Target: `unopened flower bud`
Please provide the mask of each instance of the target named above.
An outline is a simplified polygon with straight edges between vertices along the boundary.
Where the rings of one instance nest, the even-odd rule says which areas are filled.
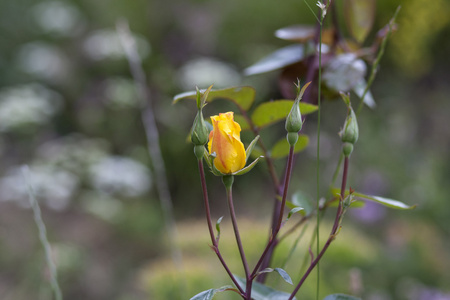
[[[358,139],[359,135],[359,130],[357,121],[356,116],[352,108],[350,106],[349,108],[349,113],[346,120],[343,128],[340,133],[340,135],[342,142],[346,143],[355,144]]]
[[[201,110],[199,110],[195,119],[193,125],[191,133],[191,140],[194,145],[204,145],[208,142],[209,132],[204,120],[203,115]]]
[[[293,105],[289,114],[286,119],[285,128],[288,133],[294,132],[297,133],[301,130],[302,126],[302,118],[300,110],[298,101],[295,101]]]

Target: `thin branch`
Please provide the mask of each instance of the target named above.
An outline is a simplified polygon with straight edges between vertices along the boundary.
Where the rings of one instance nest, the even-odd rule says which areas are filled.
[[[31,206],[34,215],[34,219],[39,231],[39,238],[45,252],[46,262],[49,270],[50,276],[50,284],[54,294],[56,300],[63,300],[62,292],[58,283],[58,278],[57,269],[52,257],[52,253],[51,246],[48,240],[45,225],[42,219],[41,211],[38,203],[35,197],[34,190],[32,186],[30,172],[28,166],[22,166],[22,173],[25,179],[27,186],[29,198],[29,202]]]
[[[117,32],[121,43],[129,63],[130,70],[134,79],[139,98],[143,104],[141,112],[141,117],[146,134],[148,149],[154,169],[156,185],[164,215],[165,225],[170,241],[170,249],[175,265],[181,268],[182,264],[182,256],[181,251],[176,243],[178,234],[173,211],[173,206],[169,189],[164,162],[161,152],[159,140],[159,135],[154,115],[151,106],[151,97],[147,87],[146,76],[142,68],[142,62],[136,48],[136,42],[132,36],[127,22],[122,20],[116,24]]]
[[[203,197],[204,201],[205,211],[208,227],[211,239],[212,244],[212,248],[218,257],[222,265],[229,276],[243,297],[245,293],[243,289],[242,289],[224,260],[220,252],[218,245],[213,229],[210,210],[209,201],[205,176],[204,171],[203,160],[199,158],[198,162],[198,166],[200,175]]]

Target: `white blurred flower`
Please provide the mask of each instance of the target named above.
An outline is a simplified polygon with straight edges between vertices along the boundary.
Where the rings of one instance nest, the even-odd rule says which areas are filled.
[[[103,192],[98,192],[91,191],[85,192],[81,195],[81,203],[85,210],[107,221],[113,221],[119,215],[121,211],[123,206],[121,202],[117,199]]]
[[[36,159],[39,163],[51,165],[71,172],[80,175],[85,175],[86,170],[94,163],[107,156],[109,146],[107,140],[87,138],[79,134],[74,134],[46,142],[37,148],[36,155]]]
[[[56,210],[62,210],[66,208],[70,202],[71,198],[79,183],[78,177],[69,172],[44,165],[39,165],[30,167],[30,176],[26,179],[20,167],[16,167],[10,170],[4,177],[0,179],[0,199],[4,201],[16,201],[22,206],[29,207],[28,185],[31,185],[38,201],[42,201],[50,208]],[[26,182],[27,179],[31,182]]]
[[[201,87],[206,87],[214,83],[214,88],[222,88],[239,85],[241,81],[241,75],[232,65],[210,58],[202,57],[189,61],[181,67],[178,73],[178,78],[183,89],[190,90],[196,86]]]
[[[105,96],[106,104],[113,107],[118,108],[139,107],[141,104],[140,98],[138,96],[136,89],[135,82],[129,79],[120,77],[110,79],[105,82]]]
[[[324,73],[322,77],[325,82],[327,86],[337,91],[341,91],[346,92],[354,88],[357,84],[363,80],[366,73],[367,68],[365,64],[362,60],[357,58],[355,54],[349,53],[337,55],[334,59],[333,58],[330,62],[326,67]]]
[[[103,192],[113,195],[118,195],[128,197],[134,197],[142,195],[149,190],[151,182],[150,172],[144,165],[139,162],[129,158],[117,156],[110,156],[101,160],[90,168],[91,176],[94,187]]]
[[[9,131],[25,125],[39,125],[47,123],[52,116],[62,107],[62,97],[57,93],[37,84],[30,84],[28,85],[7,88],[0,91],[0,131]]]
[[[18,53],[18,66],[25,72],[37,76],[41,78],[56,81],[60,81],[67,77],[69,64],[68,60],[63,52],[56,47],[44,42],[33,42],[23,45]]]
[[[94,32],[85,40],[84,45],[84,49],[87,54],[90,58],[94,60],[113,59],[121,59],[126,57],[124,50],[120,42],[119,37],[116,31],[112,30],[104,29],[106,30],[99,30]],[[145,38],[134,34],[132,36],[136,42],[137,48],[139,54],[142,59],[148,56],[150,52],[150,45]]]
[[[32,13],[38,26],[45,32],[52,34],[63,36],[71,36],[77,33],[77,26],[79,29],[82,21],[81,12],[74,6],[67,2],[59,1],[47,1],[38,4],[32,8]]]

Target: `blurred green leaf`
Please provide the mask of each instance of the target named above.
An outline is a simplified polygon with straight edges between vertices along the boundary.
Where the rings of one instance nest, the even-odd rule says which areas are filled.
[[[236,121],[240,126],[242,131],[249,130],[251,129],[250,126],[247,121],[242,115],[238,114],[234,114],[234,121]]]
[[[383,205],[391,208],[403,210],[408,210],[413,209],[417,206],[415,205],[410,206],[400,201],[382,197],[376,196],[367,195],[362,193],[357,192],[353,192],[353,195],[358,198],[373,201],[379,203]],[[339,195],[341,190],[337,188],[333,188],[332,190],[332,194],[335,195]],[[344,195],[346,198],[349,194],[349,190],[346,190]],[[361,201],[357,201],[353,203],[355,204]]]
[[[222,216],[217,220],[216,225],[217,235],[216,240],[218,241],[220,237],[221,230],[220,228],[220,224],[223,218],[223,216]]]
[[[299,206],[292,208],[288,214],[288,216],[286,220],[286,221],[289,220],[292,215],[300,211],[304,211],[304,208]],[[303,214],[304,216],[304,213]]]
[[[361,300],[361,299],[356,297],[343,294],[334,294],[326,296],[323,300]]]
[[[281,268],[267,268],[263,270],[258,272],[257,274],[270,273],[274,271],[278,273],[283,279],[284,280],[288,283],[292,285],[293,285],[292,279],[291,278],[287,272]]]
[[[281,300],[285,300],[289,299],[290,295],[290,294],[283,292],[275,290],[269,287],[257,282],[253,282],[252,287],[252,299],[257,300],[275,300],[273,299]],[[235,277],[237,281],[241,286],[245,286],[246,284],[246,280],[237,276],[235,276]],[[292,298],[296,300],[296,297]]]
[[[376,196],[365,195],[365,194],[355,192],[354,195],[356,197],[376,202],[388,207],[396,209],[407,210],[413,209],[417,206],[415,205],[410,206],[402,202],[395,200],[387,198]]]
[[[218,289],[210,289],[202,292],[196,295],[189,300],[209,300],[213,299],[214,295],[220,292],[222,292],[228,290],[233,290],[235,289],[231,286],[225,286]]]
[[[296,207],[301,207],[303,210],[300,211],[300,214],[305,215],[307,215],[311,213],[313,209],[312,204],[311,198],[301,191],[298,191],[293,194],[291,201],[287,201],[286,204],[288,207],[292,209]]]
[[[363,43],[367,36],[370,32],[374,22],[376,5],[376,0],[344,0],[344,14],[346,22],[347,27],[353,38],[359,43]]]
[[[244,72],[245,75],[252,75],[264,73],[276,70],[285,67],[303,60],[309,53],[306,53],[304,45],[300,44],[295,44],[277,50],[253,65],[245,69]]]
[[[268,126],[277,122],[285,119],[289,113],[295,100],[275,100],[277,101],[267,102],[263,103],[256,107],[251,116],[251,119],[255,126],[262,128]],[[305,103],[300,102],[300,110],[302,115],[306,115],[317,111],[317,106],[311,104]]]
[[[274,145],[271,151],[271,157],[275,159],[277,159],[285,157],[289,154],[289,149],[290,147],[288,142],[286,138],[282,138]],[[306,147],[309,143],[309,137],[305,135],[301,134],[300,134],[297,142],[294,147],[294,153],[298,153],[306,148]]]
[[[248,86],[241,86],[239,87],[232,87],[224,89],[214,90],[210,91],[206,102],[211,102],[217,99],[223,99],[228,100],[233,102],[237,105],[243,110],[247,111],[252,105],[254,101],[255,95],[255,88]],[[176,95],[173,100],[174,104],[184,99],[189,99],[196,100],[196,91],[191,91]],[[202,89],[201,92],[205,92]]]

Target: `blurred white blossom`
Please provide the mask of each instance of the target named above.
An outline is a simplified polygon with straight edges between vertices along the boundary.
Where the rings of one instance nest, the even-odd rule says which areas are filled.
[[[68,59],[62,51],[56,47],[50,44],[42,42],[32,42],[22,46],[18,53],[18,66],[25,72],[37,76],[41,78],[56,81],[60,81],[67,77],[69,65]]]
[[[47,123],[52,116],[60,109],[63,103],[61,96],[57,93],[37,84],[26,85],[7,88],[0,91],[0,131],[9,131],[25,125],[39,125]]]
[[[94,60],[113,59],[121,59],[126,57],[124,50],[120,42],[119,37],[116,31],[107,29],[94,31],[84,42],[84,49],[87,54],[90,58]],[[133,38],[136,42],[137,48],[139,54],[142,59],[148,56],[150,52],[150,45],[147,40],[140,36],[133,34]]]
[[[82,28],[82,17],[79,9],[67,2],[61,1],[46,1],[35,5],[32,9],[32,14],[37,24],[44,32],[61,36],[71,36],[77,33],[77,29]]]
[[[49,141],[39,146],[36,152],[36,159],[39,163],[44,164],[52,165],[79,175],[85,175],[87,169],[93,164],[97,162],[102,158],[107,156],[109,145],[107,141],[100,139],[87,138],[79,134],[74,134]]]
[[[109,79],[105,83],[105,98],[106,104],[110,106],[118,109],[132,107],[139,107],[141,104],[140,98],[139,98],[136,90],[136,86],[134,81],[130,79],[119,77]]]
[[[108,194],[129,197],[134,197],[142,195],[149,190],[151,183],[150,171],[144,165],[137,161],[129,158],[117,156],[110,156],[101,160],[90,168],[91,179],[95,188]]]
[[[195,86],[202,87],[206,87],[214,83],[214,88],[222,88],[239,85],[241,81],[241,74],[231,65],[226,63],[212,58],[203,57],[186,62],[178,72],[178,78],[183,89],[188,90],[192,90]]]
[[[354,88],[357,84],[363,80],[366,73],[367,68],[365,64],[362,60],[357,58],[355,54],[349,53],[339,55],[332,59],[325,69],[322,77],[325,82],[327,86],[337,91],[341,91],[346,92]]]
[[[29,207],[28,185],[31,185],[38,201],[44,202],[50,208],[56,210],[63,210],[69,205],[71,198],[79,183],[78,177],[72,173],[46,165],[38,165],[30,167],[30,175],[26,180],[20,167],[16,167],[10,170],[4,177],[0,179],[0,199],[3,201],[16,201],[22,206]]]

